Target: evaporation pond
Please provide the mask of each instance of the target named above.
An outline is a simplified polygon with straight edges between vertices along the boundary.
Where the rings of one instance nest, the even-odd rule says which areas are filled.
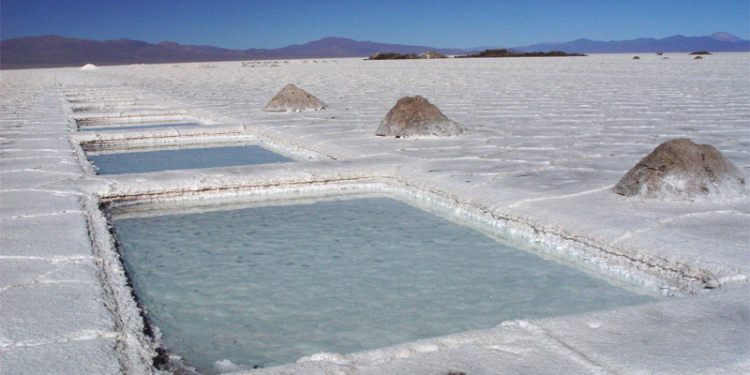
[[[119,131],[126,130],[163,128],[168,127],[193,126],[201,125],[195,122],[186,122],[184,123],[168,123],[146,124],[124,125],[93,126],[81,126],[80,129],[82,131]]]
[[[87,156],[95,166],[98,174],[105,175],[191,169],[263,164],[273,163],[290,162],[295,160],[275,153],[256,145],[248,145],[244,146],[235,146],[163,150],[120,153],[93,154]]]
[[[506,320],[566,315],[648,302],[654,298],[623,289],[569,266],[508,246],[475,229],[458,224],[392,198],[375,197],[192,213],[114,215],[112,223],[123,254],[123,261],[150,322],[159,329],[168,348],[203,373],[212,373],[215,362],[228,360],[242,366],[270,366],[294,362],[301,357],[321,352],[349,353],[475,329],[491,328]]]

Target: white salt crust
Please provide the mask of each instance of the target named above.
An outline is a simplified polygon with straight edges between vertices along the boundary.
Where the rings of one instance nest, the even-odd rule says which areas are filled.
[[[677,202],[624,198],[610,189],[631,166],[665,140],[681,137],[716,147],[746,175],[749,168],[747,129],[750,120],[749,53],[715,54],[696,63],[688,55],[672,54],[670,60],[642,58],[636,66],[629,55],[595,55],[584,58],[427,60],[373,64],[356,59],[339,59],[333,64],[292,62],[273,69],[243,69],[240,62],[212,63],[215,69],[189,69],[191,64],[101,68],[83,72],[76,68],[3,71],[1,104],[0,291],[0,313],[0,368],[9,373],[159,373],[150,366],[153,349],[125,281],[99,203],[174,200],[330,193],[354,187],[418,197],[442,208],[553,246],[557,255],[668,295],[683,295],[656,303],[570,317],[502,323],[499,327],[353,354],[320,353],[285,366],[245,372],[262,374],[301,373],[403,374],[408,373],[691,373],[741,373],[750,371],[750,324],[748,294],[750,205],[747,199]],[[100,142],[104,148],[232,142],[252,139],[304,162],[281,165],[238,167],[101,177],[93,175],[79,143]],[[399,97],[419,94],[438,104],[445,115],[468,128],[464,135],[446,138],[388,139],[372,135],[380,120]],[[122,113],[145,118],[189,117],[202,125],[149,131],[76,133],[74,106],[95,106],[88,117],[105,125]],[[269,115],[260,110],[281,85],[291,81],[327,100],[328,111]],[[63,292],[82,296],[75,301],[53,298]],[[112,103],[134,103],[110,111]],[[224,361],[222,369],[243,370]]]

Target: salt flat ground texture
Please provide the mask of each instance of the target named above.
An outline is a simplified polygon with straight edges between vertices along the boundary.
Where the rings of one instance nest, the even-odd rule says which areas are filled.
[[[507,322],[498,327],[349,355],[319,354],[280,368],[260,369],[258,373],[442,374],[447,373],[741,373],[750,371],[750,307],[747,276],[750,272],[750,207],[748,200],[682,202],[646,201],[613,195],[611,188],[628,169],[665,140],[682,137],[715,146],[747,175],[750,170],[750,53],[714,54],[698,61],[684,54],[652,55],[597,55],[575,58],[460,59],[415,61],[307,60],[263,62],[243,67],[241,62],[110,67],[89,71],[58,69],[2,72],[0,110],[0,373],[38,374],[49,373],[157,373],[151,366],[152,348],[144,331],[98,205],[102,201],[133,197],[190,194],[218,190],[237,192],[270,186],[281,189],[358,182],[384,183],[441,202],[478,217],[511,226],[520,233],[560,246],[560,252],[631,279],[645,288],[679,296],[646,305],[567,317]],[[297,156],[299,163],[96,177],[80,151],[73,116],[112,111],[150,115],[169,110],[202,120],[199,127],[145,130],[163,136],[159,142],[245,136]],[[407,95],[422,95],[469,131],[464,135],[446,138],[395,139],[374,136],[376,127],[398,98]],[[293,83],[326,102],[328,111],[296,113],[265,113],[261,109],[286,83]],[[86,139],[145,139],[121,133],[87,132]],[[73,112],[80,103],[91,103],[92,110]],[[224,362],[222,370],[242,370]]]

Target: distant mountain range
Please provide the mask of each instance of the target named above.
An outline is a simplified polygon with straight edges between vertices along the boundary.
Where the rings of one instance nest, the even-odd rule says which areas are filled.
[[[569,53],[619,53],[676,52],[692,52],[699,51],[722,52],[737,52],[750,51],[750,41],[743,40],[733,35],[718,31],[710,36],[696,37],[687,37],[679,35],[661,39],[643,38],[621,41],[597,41],[586,39],[579,39],[574,41],[561,43],[547,43],[513,48],[523,52],[539,52],[562,51]]]
[[[125,39],[102,41],[69,38],[53,35],[16,38],[0,41],[0,69],[14,69],[82,66],[86,64],[103,65],[113,65],[224,61],[273,59],[368,57],[377,52],[385,53],[416,54],[432,51],[448,55],[460,55],[478,52],[480,49],[452,49],[379,43],[332,37],[319,40],[300,45],[292,45],[276,49],[261,49],[233,50],[210,46],[190,46],[172,42],[150,43]],[[729,34],[720,32],[706,37],[691,37],[677,36],[661,39],[644,38],[624,41],[596,41],[585,39],[562,43],[548,43],[514,48],[510,50],[520,52],[540,52],[561,51],[569,53],[622,53],[665,52],[691,52],[704,50],[712,52],[727,52],[750,51],[750,42]]]
[[[300,45],[292,45],[276,49],[261,49],[233,50],[210,46],[198,46],[182,45],[172,42],[162,42],[154,44],[126,39],[99,41],[69,38],[53,35],[35,37],[24,37],[0,41],[0,69],[43,68],[81,66],[86,64],[103,65],[151,64],[166,63],[226,61],[274,59],[325,58],[362,57],[370,56],[376,52],[421,53],[432,51],[449,55],[465,53],[467,51],[456,49],[443,49],[431,47],[377,43],[366,41],[356,41],[351,39],[330,37]]]

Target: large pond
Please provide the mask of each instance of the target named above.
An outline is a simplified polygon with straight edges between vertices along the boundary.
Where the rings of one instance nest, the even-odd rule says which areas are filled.
[[[303,204],[274,205],[215,210],[114,216],[112,222],[129,276],[151,323],[158,327],[168,348],[203,373],[215,373],[214,364],[227,360],[242,366],[270,366],[293,362],[303,356],[321,352],[347,353],[476,329],[489,328],[507,320],[558,316],[644,303],[654,298],[623,289],[583,271],[508,245],[506,240],[492,237],[469,226],[459,224],[395,199],[382,196],[353,199],[326,200]]]
[[[152,172],[159,171],[193,169],[247,165],[290,162],[295,161],[285,156],[280,155],[256,145],[245,145],[241,146],[230,146],[195,148],[115,153],[87,153],[89,160],[93,163],[98,174],[103,175]]]

